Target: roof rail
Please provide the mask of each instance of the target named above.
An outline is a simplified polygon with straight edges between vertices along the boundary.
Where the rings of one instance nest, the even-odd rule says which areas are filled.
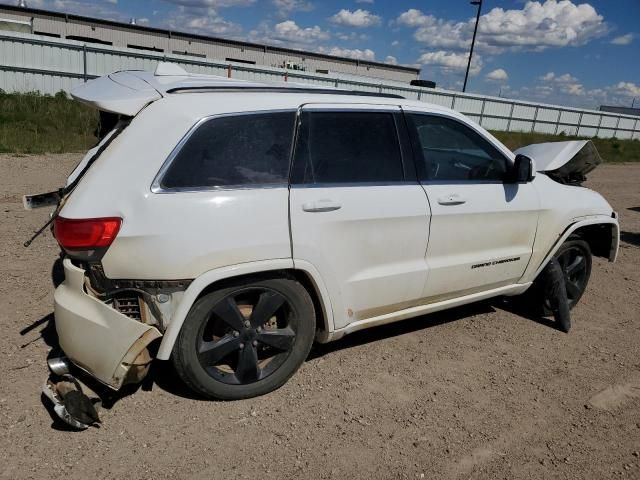
[[[337,90],[326,88],[319,88],[263,86],[257,87],[253,86],[249,87],[233,86],[192,86],[190,87],[177,87],[169,89],[165,92],[170,93],[209,92],[260,92],[302,93],[315,94],[328,94],[354,96],[362,96],[388,98],[402,99],[406,98],[396,94],[349,90]]]

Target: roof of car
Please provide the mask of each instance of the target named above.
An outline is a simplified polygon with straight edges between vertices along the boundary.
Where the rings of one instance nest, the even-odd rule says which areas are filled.
[[[235,92],[246,94],[254,92],[266,92],[288,94],[306,94],[311,97],[324,96],[323,101],[328,100],[334,103],[362,103],[364,97],[375,98],[375,103],[401,105],[405,106],[414,105],[421,108],[432,108],[436,110],[449,110],[443,107],[405,99],[401,96],[374,92],[354,91],[302,83],[281,81],[277,82],[260,82],[228,78],[219,76],[188,73],[176,64],[166,63],[159,63],[154,72],[135,70],[119,71],[79,85],[71,90],[71,95],[77,100],[102,110],[129,116],[133,116],[150,103],[173,94],[192,93],[223,93],[231,94]]]

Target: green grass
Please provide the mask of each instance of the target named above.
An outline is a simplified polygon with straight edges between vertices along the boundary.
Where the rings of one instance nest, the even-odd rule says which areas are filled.
[[[17,94],[7,94],[0,90],[0,153],[54,153],[86,151],[97,141],[94,132],[98,122],[98,116],[96,111],[68,98],[61,92],[54,96],[42,95],[37,93]]]
[[[608,163],[633,162],[640,161],[640,140],[629,140],[611,139],[591,138],[604,161]],[[514,150],[520,147],[537,143],[583,139],[583,138],[549,134],[533,133],[492,131],[491,133],[503,143],[512,150]]]
[[[92,147],[96,141],[94,134],[98,121],[98,116],[96,111],[70,99],[62,92],[52,96],[35,93],[19,94],[8,94],[0,90],[0,153],[56,153],[85,151]],[[640,140],[592,139],[605,162],[619,162],[640,161]],[[554,141],[571,140],[577,137],[535,133],[506,132],[494,131],[493,134],[512,150],[528,144]]]

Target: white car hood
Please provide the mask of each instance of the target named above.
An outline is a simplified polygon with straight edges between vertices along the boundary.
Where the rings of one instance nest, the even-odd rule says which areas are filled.
[[[591,139],[572,141],[543,143],[526,146],[514,151],[516,155],[520,154],[525,155],[533,159],[536,165],[536,170],[540,172],[551,173],[553,177],[567,183],[571,183],[584,180],[585,175],[597,167],[603,161]]]

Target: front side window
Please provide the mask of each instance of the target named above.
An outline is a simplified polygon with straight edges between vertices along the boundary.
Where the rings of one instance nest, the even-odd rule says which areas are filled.
[[[382,183],[403,181],[404,177],[398,137],[393,114],[386,112],[329,112],[314,111],[302,113],[292,175],[292,183],[306,184],[341,183]]]
[[[214,117],[205,121],[192,133],[173,160],[160,182],[162,188],[195,188],[287,184],[288,180],[289,161],[295,122],[295,112],[271,112],[240,115]]]
[[[409,124],[415,138],[416,147],[419,151],[417,160],[420,179],[424,181],[503,181],[507,167],[506,158],[498,150],[479,134],[469,127],[455,120],[439,116],[415,114],[409,116]]]

